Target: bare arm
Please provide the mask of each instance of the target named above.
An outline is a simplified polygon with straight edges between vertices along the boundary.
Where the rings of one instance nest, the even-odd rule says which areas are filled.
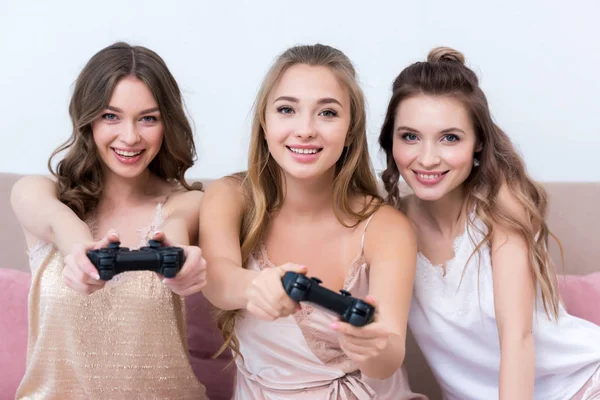
[[[365,256],[370,266],[369,281],[369,296],[366,301],[373,299],[377,312],[376,321],[364,327],[357,328],[345,323],[340,323],[338,328],[344,335],[340,340],[340,345],[349,357],[358,363],[360,369],[368,377],[384,379],[390,376],[402,366],[404,359],[408,315],[411,301],[416,264],[417,247],[415,234],[409,221],[403,214],[389,206],[384,206],[373,218],[367,230],[365,241]]]
[[[534,392],[535,368],[535,349],[532,331],[532,325],[535,291],[535,283],[530,267],[526,240],[520,233],[495,225],[491,245],[495,310],[501,350],[501,356],[499,386],[499,396],[501,400],[508,399],[532,399]],[[500,199],[501,204],[517,216],[524,216],[524,212],[516,201],[506,194],[501,192]]]
[[[169,242],[181,245],[197,245],[198,231],[198,221],[200,209],[204,193],[200,191],[195,190],[182,192],[173,194],[165,206],[167,217],[165,222],[160,229],[165,235]]]
[[[210,184],[205,193],[200,209],[199,243],[207,263],[207,284],[203,290],[204,295],[214,305],[223,310],[233,310],[245,308],[248,300],[246,293],[252,281],[260,273],[242,268],[242,258],[240,246],[240,236],[242,220],[245,204],[244,194],[238,182],[230,178],[223,178]]]
[[[31,246],[40,239],[54,244],[57,249],[64,255],[68,254],[76,244],[93,242],[92,235],[88,226],[68,207],[58,200],[56,183],[47,177],[37,176],[27,176],[16,182],[11,190],[11,202],[13,210],[25,233],[28,246]]]
[[[389,328],[390,339],[388,345],[377,358],[371,360],[363,365],[361,369],[367,376],[380,377],[385,377],[389,376],[402,366],[404,359],[408,316],[412,295],[416,265],[417,247],[415,234],[411,224],[405,216],[391,207],[385,205],[373,219],[366,233],[365,246],[365,254],[370,265],[369,292],[377,301],[380,320]]]

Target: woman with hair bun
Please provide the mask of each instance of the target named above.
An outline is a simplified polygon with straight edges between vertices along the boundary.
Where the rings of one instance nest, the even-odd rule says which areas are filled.
[[[418,248],[417,269],[409,325],[448,400],[519,399],[559,400],[600,398],[600,327],[568,314],[560,303],[555,270],[548,252],[549,229],[545,221],[547,202],[543,188],[529,177],[523,161],[506,134],[493,122],[487,101],[474,72],[464,64],[464,56],[456,50],[444,47],[432,49],[426,61],[414,63],[402,71],[393,83],[392,95],[379,139],[387,158],[387,167],[382,176],[388,195],[387,200],[408,215],[416,228]],[[412,194],[401,197],[399,185],[400,176],[411,187]]]

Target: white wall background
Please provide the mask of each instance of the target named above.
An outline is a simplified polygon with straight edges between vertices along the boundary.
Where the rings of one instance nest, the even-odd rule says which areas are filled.
[[[119,39],[151,48],[164,58],[184,92],[187,107],[195,125],[199,160],[188,177],[218,177],[245,168],[251,107],[260,81],[276,55],[291,45],[320,42],[340,48],[354,61],[369,103],[368,132],[372,157],[377,171],[383,169],[383,157],[376,144],[393,78],[410,63],[424,59],[430,48],[440,45],[452,46],[466,54],[468,64],[479,74],[496,122],[511,136],[525,158],[531,175],[540,180],[569,181],[600,181],[600,169],[596,160],[600,144],[600,0],[549,1],[517,0],[490,1],[396,0],[208,1],[106,0],[102,1],[66,0],[0,0],[0,139],[0,172],[47,173],[46,162],[52,150],[69,136],[71,128],[67,110],[72,85],[82,67],[95,52]]]

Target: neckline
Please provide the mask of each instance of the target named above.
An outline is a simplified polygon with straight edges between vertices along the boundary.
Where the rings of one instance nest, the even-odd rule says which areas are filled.
[[[364,254],[362,250],[353,258],[345,275],[342,290],[349,290],[358,272],[362,266],[366,265],[366,260]],[[260,256],[259,262],[259,266],[262,270],[264,266],[271,268],[276,268],[277,266],[270,260],[267,249],[265,243],[261,240],[258,245],[258,252]]]
[[[456,259],[462,245],[463,240],[466,235],[466,230],[455,238],[453,242],[453,256],[447,260],[439,264],[434,264],[419,250],[417,254],[418,258],[422,260],[427,266],[436,269],[442,269],[442,277],[447,276],[450,271],[450,267]]]
[[[153,233],[157,230],[159,226],[163,224],[165,219],[163,209],[167,199],[162,200],[157,202],[154,213],[150,222],[142,227],[137,229],[137,231],[140,235],[139,247],[146,246],[148,241],[152,238]],[[97,224],[97,220],[94,215],[87,219],[86,222],[92,234],[93,239],[96,241],[101,239],[98,234]]]

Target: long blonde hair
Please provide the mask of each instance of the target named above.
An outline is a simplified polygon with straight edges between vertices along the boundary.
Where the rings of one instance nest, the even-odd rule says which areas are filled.
[[[368,151],[366,132],[366,115],[364,95],[357,81],[355,69],[345,54],[335,48],[320,44],[291,47],[281,54],[268,72],[258,93],[255,103],[248,166],[248,172],[236,175],[243,187],[247,198],[240,236],[242,259],[245,267],[249,257],[261,239],[270,217],[279,209],[284,201],[284,184],[280,167],[270,155],[265,138],[265,114],[268,96],[290,67],[297,64],[328,67],[337,77],[342,85],[349,90],[351,109],[351,119],[345,148],[336,165],[336,172],[333,187],[333,202],[336,216],[341,223],[346,226],[345,217],[350,216],[357,224],[369,217],[383,202],[378,193],[377,181],[373,171]],[[217,324],[223,335],[225,343],[221,351],[228,346],[239,356],[239,344],[233,333],[237,311],[218,311],[216,317]],[[350,200],[357,195],[367,196],[370,200],[363,209],[355,211]]]
[[[476,248],[475,253],[492,237],[494,223],[520,232],[527,242],[531,272],[540,288],[545,311],[550,316],[557,317],[560,302],[554,266],[548,252],[548,239],[551,234],[545,221],[547,209],[547,196],[542,186],[532,180],[527,173],[524,163],[507,135],[493,122],[486,97],[480,87],[476,74],[464,64],[464,54],[450,48],[438,47],[430,51],[426,62],[417,62],[404,69],[394,81],[392,95],[379,139],[380,145],[386,154],[387,168],[382,174],[382,179],[388,194],[387,201],[396,206],[401,206],[399,187],[400,174],[393,156],[393,137],[394,119],[398,105],[407,98],[420,94],[436,96],[450,96],[461,101],[468,111],[474,125],[479,147],[474,157],[479,163],[464,183],[466,195],[465,205],[468,210],[475,209],[477,215],[487,227],[486,235]],[[526,212],[526,221],[513,215],[499,203],[498,194],[504,183]],[[469,221],[470,227],[474,229],[473,222]]]

